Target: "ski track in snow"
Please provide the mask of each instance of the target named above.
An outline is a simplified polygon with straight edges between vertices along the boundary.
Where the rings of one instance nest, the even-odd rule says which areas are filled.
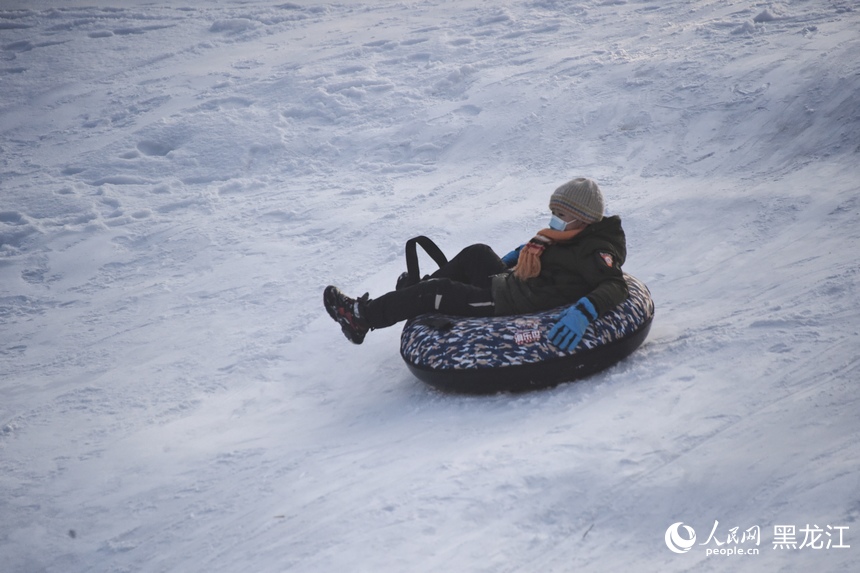
[[[858,366],[860,207],[860,11],[850,2],[631,1],[407,2],[62,2],[10,0],[0,7],[0,530],[0,560],[9,571],[692,571],[843,571],[856,569],[860,510]],[[402,244],[414,234],[432,235],[449,254],[475,241],[504,252],[526,240],[546,221],[546,199],[555,186],[580,173],[599,180],[611,212],[623,215],[630,254],[625,269],[649,284],[658,309],[650,338],[631,358],[592,379],[533,394],[476,398],[439,395],[413,380],[397,355],[398,329],[374,332],[360,349],[349,345],[322,310],[319,293],[330,281],[355,294],[387,291],[402,268]],[[731,527],[762,526],[761,555],[706,558],[703,547],[675,556],[663,543],[666,527],[683,520],[705,541],[716,519],[723,539]],[[850,549],[779,551],[772,548],[774,524],[849,526]]]

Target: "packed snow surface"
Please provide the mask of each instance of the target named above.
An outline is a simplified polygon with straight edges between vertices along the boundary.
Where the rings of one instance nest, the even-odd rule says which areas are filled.
[[[860,8],[853,0],[533,1],[432,0],[374,1],[4,0],[0,6],[0,565],[4,572],[217,572],[856,571],[860,565],[860,256]],[[658,309],[650,337],[630,359],[589,379],[530,394],[467,397],[438,394],[410,376],[398,353],[399,328],[371,332],[362,347],[349,344],[321,307],[322,288],[334,283],[352,295],[386,292],[403,269],[402,243],[418,233],[433,237],[450,256],[469,243],[485,242],[504,254],[548,222],[547,200],[556,186],[580,174],[596,179],[628,234],[627,271],[648,283]]]

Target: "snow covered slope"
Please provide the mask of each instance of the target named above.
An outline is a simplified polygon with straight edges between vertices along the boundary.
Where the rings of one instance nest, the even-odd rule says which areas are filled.
[[[5,0],[0,7],[0,557],[3,572],[656,571],[851,571],[860,566],[860,401],[856,390],[860,336],[860,6],[848,0],[536,1],[406,0],[399,2],[62,0]],[[385,292],[402,270],[402,243],[418,233],[432,236],[449,254],[478,241],[505,252],[545,225],[547,197],[557,185],[578,174],[596,178],[627,231],[630,255],[625,268],[650,286],[658,309],[650,337],[632,358],[589,380],[527,395],[476,398],[439,395],[412,378],[398,355],[399,329],[373,332],[361,347],[349,345],[321,307],[321,289],[331,282],[354,294]],[[686,554],[670,551],[664,535],[679,521],[696,531],[697,541]]]

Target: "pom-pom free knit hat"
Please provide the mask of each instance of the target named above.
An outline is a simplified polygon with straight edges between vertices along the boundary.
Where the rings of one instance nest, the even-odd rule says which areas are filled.
[[[596,182],[590,179],[581,177],[573,179],[557,188],[550,198],[549,207],[551,211],[556,211],[573,217],[588,224],[594,223],[603,219],[604,207],[604,201],[602,193]]]

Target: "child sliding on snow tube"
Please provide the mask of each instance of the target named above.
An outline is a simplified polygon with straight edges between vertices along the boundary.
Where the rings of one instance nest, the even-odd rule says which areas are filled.
[[[571,350],[578,344],[590,323],[625,300],[629,294],[621,269],[626,257],[626,238],[618,216],[604,217],[604,200],[597,183],[588,178],[576,178],[560,186],[550,197],[549,206],[552,215],[548,228],[540,230],[530,241],[501,258],[488,246],[481,244],[469,246],[434,273],[416,284],[395,290],[372,299],[367,294],[357,299],[350,298],[332,285],[324,290],[324,304],[330,316],[339,323],[345,336],[355,344],[361,344],[369,330],[387,327],[423,314],[433,312],[457,316],[480,317],[526,314],[568,305],[548,334],[550,341],[563,350]]]

